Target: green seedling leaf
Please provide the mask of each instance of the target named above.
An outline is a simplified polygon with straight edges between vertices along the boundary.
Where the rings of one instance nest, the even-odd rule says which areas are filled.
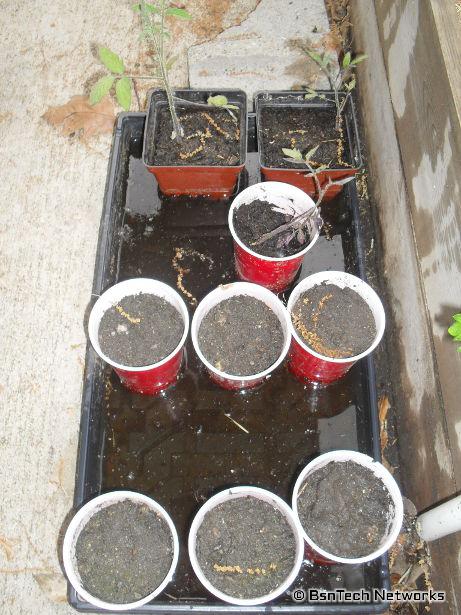
[[[323,60],[322,56],[318,53],[311,50],[306,50],[306,53],[317,63],[321,65],[323,65]]]
[[[117,82],[115,87],[116,93],[116,97],[119,104],[125,111],[129,111],[131,104],[131,86],[132,80],[128,77],[121,77]]]
[[[348,51],[344,56],[343,58],[342,65],[343,68],[347,68],[350,65],[351,61],[351,53]]]
[[[239,107],[238,106],[233,104],[229,104],[228,101],[227,97],[223,95],[217,95],[213,96],[209,96],[207,100],[207,104],[228,109],[237,109],[238,111]]]
[[[318,96],[317,92],[313,89],[309,88],[307,88],[307,92],[304,97],[306,100],[312,99]]]
[[[461,313],[456,313],[458,314],[454,314],[453,317],[452,317],[455,322],[461,323]]]
[[[178,56],[176,55],[174,56],[172,56],[167,60],[166,65],[167,70],[170,70],[175,63],[178,59]]]
[[[161,12],[160,8],[154,5],[149,3],[145,3],[144,5],[147,12],[158,14],[162,13]],[[137,12],[141,12],[141,4],[137,3],[139,4],[134,4],[132,7],[133,11]]]
[[[109,92],[114,82],[115,78],[111,75],[107,75],[100,78],[94,85],[91,89],[89,97],[90,104],[94,105],[101,101]]]
[[[356,80],[354,76],[349,82],[345,84],[346,89],[350,92],[354,89],[356,84]]]
[[[184,9],[179,8],[175,7],[170,7],[165,10],[165,15],[174,17],[185,20],[189,20],[192,19],[192,15],[189,13]]]
[[[118,74],[122,74],[125,69],[124,64],[121,58],[116,54],[106,47],[99,47],[99,56],[102,62],[107,69],[113,73]]]
[[[226,96],[222,95],[217,95],[213,96],[209,96],[206,102],[210,105],[221,107],[225,106],[228,104],[228,100]]]
[[[351,66],[356,65],[368,58],[367,54],[360,54],[354,57],[350,62],[350,64]]]
[[[318,145],[314,147],[305,154],[304,158],[306,161],[310,161],[311,160],[318,149],[319,147],[319,145]]]
[[[451,325],[448,329],[448,333],[457,341],[461,341],[461,322],[455,322],[455,323]]]
[[[303,157],[301,151],[297,149],[282,148],[282,152],[288,157],[296,161],[300,161],[303,162]]]

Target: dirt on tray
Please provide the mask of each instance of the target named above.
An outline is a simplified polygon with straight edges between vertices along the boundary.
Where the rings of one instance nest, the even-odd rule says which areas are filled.
[[[323,283],[309,289],[300,295],[293,308],[291,318],[299,335],[308,346],[321,355],[333,358],[344,358],[356,356],[369,348],[376,336],[376,326],[373,314],[370,308],[357,292],[349,288],[341,288],[334,284]]]
[[[83,586],[90,594],[106,602],[124,604],[142,599],[157,588],[165,578],[171,566],[173,555],[173,545],[171,532],[165,520],[146,505],[124,500],[102,509],[90,519],[78,537],[75,550],[77,569]]]
[[[229,374],[237,376],[248,376],[259,373],[270,367],[278,358],[283,347],[284,339],[283,331],[278,317],[265,303],[258,299],[245,295],[238,295],[222,301],[208,312],[201,322],[198,333],[198,341],[202,352],[206,359],[218,369]]]
[[[333,555],[350,558],[359,558],[370,554],[380,546],[382,539],[386,534],[390,518],[394,512],[392,500],[384,483],[371,470],[351,461],[344,462],[331,462],[308,476],[300,488],[298,499],[298,512],[301,523],[308,536],[320,547]]]
[[[101,320],[98,333],[99,344],[103,353],[117,363],[132,367],[139,367],[151,365],[161,360],[170,354],[177,346],[182,336],[184,328],[182,317],[176,308],[163,298],[147,293],[140,293],[125,297],[106,311]]]
[[[306,106],[294,108],[281,107],[265,107],[261,109],[262,165],[274,168],[295,168],[299,170],[307,169],[304,165],[296,164],[287,159],[281,148],[296,149],[300,150],[303,156],[313,148],[319,146],[312,158],[314,168],[322,164],[326,164],[331,168],[352,168],[346,131],[342,124],[340,131],[335,129],[336,113],[335,108],[326,109],[310,108]]]
[[[175,166],[235,166],[241,163],[240,144],[240,110],[232,110],[232,115],[225,109],[205,107],[192,107],[177,110],[178,116],[185,133],[181,141],[171,138],[173,127],[171,117],[167,106],[159,106],[158,111],[158,120],[153,143],[148,144],[147,159],[156,165]]]
[[[266,201],[256,199],[250,203],[243,204],[236,208],[233,215],[233,222],[235,231],[240,240],[253,251],[264,256],[280,258],[293,255],[303,250],[311,242],[311,236],[305,231],[305,240],[300,243],[296,235],[289,229],[255,246],[253,244],[265,234],[276,229],[290,221],[291,217],[272,209],[273,205]]]
[[[217,589],[235,598],[246,599],[261,597],[273,591],[282,584],[293,568],[296,554],[296,543],[292,529],[281,512],[268,503],[253,497],[241,497],[220,504],[207,513],[197,533],[196,549],[198,562],[205,576]]]

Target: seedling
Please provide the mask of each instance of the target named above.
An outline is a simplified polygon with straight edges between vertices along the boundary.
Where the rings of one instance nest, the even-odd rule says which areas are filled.
[[[331,55],[326,52],[320,53],[313,49],[305,49],[307,54],[320,68],[327,78],[331,89],[334,93],[334,100],[336,108],[336,129],[340,131],[342,113],[353,89],[356,87],[356,79],[354,73],[356,66],[367,58],[367,54],[359,54],[352,58],[350,50],[344,55],[337,69],[335,56]],[[309,88],[305,96],[306,100],[318,97],[322,99],[326,99],[325,95],[319,94],[314,90]]]
[[[91,105],[97,104],[109,93],[115,84],[115,93],[118,104],[126,111],[130,110],[131,102],[131,94],[134,78],[148,78],[141,76],[135,76],[127,73],[125,67],[123,60],[115,53],[106,47],[99,47],[98,52],[99,57],[103,65],[108,69],[109,73],[103,76],[95,83],[90,92],[89,99]]]
[[[239,107],[238,106],[233,104],[229,104],[227,97],[223,95],[214,95],[216,96],[212,96],[208,97],[207,101],[208,105],[219,107],[227,109],[237,109],[238,111]]]
[[[338,185],[343,185],[351,181],[354,177],[348,177],[334,182],[330,177],[322,187],[318,175],[322,171],[329,167],[324,164],[318,165],[314,170],[312,159],[319,146],[316,146],[303,156],[299,150],[283,148],[282,151],[291,161],[307,166],[309,171],[308,176],[312,177],[316,185],[317,199],[314,207],[310,208],[300,205],[295,205],[291,200],[279,205],[272,206],[272,210],[283,214],[290,218],[286,223],[267,233],[261,236],[257,241],[252,243],[253,246],[257,246],[274,237],[280,234],[282,236],[278,242],[280,246],[286,245],[295,237],[301,246],[306,240],[306,232],[310,237],[323,227],[323,221],[320,215],[319,207],[328,191],[333,186]]]
[[[139,4],[134,5],[134,10],[140,12],[143,34],[144,37],[155,56],[158,66],[158,73],[153,75],[160,80],[165,90],[173,126],[172,139],[182,139],[184,132],[175,108],[174,97],[169,80],[169,71],[176,60],[175,56],[166,54],[165,43],[166,39],[170,39],[171,35],[166,26],[166,19],[170,17],[178,19],[187,20],[191,19],[191,15],[184,9],[169,5],[168,0],[159,0],[158,4],[147,3],[145,0],[141,0]]]
[[[448,332],[450,336],[452,336],[454,341],[461,342],[461,313],[457,313],[452,316],[454,323],[448,328]],[[457,349],[458,352],[461,352],[461,345]]]

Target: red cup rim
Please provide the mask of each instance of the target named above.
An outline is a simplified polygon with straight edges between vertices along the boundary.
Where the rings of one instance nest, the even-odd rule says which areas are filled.
[[[368,355],[377,347],[381,340],[384,333],[385,325],[385,313],[381,301],[375,291],[365,282],[359,278],[345,272],[331,271],[317,273],[307,277],[303,280],[295,287],[290,295],[287,305],[290,323],[290,329],[293,337],[306,352],[324,361],[339,364],[355,363],[358,360]],[[299,335],[293,324],[291,313],[295,303],[307,282],[312,280],[312,278],[317,278],[320,282],[327,281],[334,284],[335,277],[338,281],[340,277],[362,288],[366,288],[369,295],[374,297],[376,310],[375,311],[366,298],[360,295],[367,303],[374,314],[377,332],[372,344],[364,351],[360,354],[344,358],[335,358],[320,354],[307,345]],[[376,321],[376,316],[378,316],[378,324]]]
[[[91,344],[93,348],[100,358],[113,367],[117,369],[129,372],[145,372],[160,367],[165,364],[179,352],[185,343],[188,334],[189,326],[189,314],[185,303],[181,296],[170,286],[160,281],[148,278],[131,278],[131,279],[121,282],[110,287],[98,298],[91,311],[88,324],[88,331]],[[99,343],[98,334],[100,319],[96,322],[96,314],[101,303],[105,301],[108,295],[112,293],[114,288],[124,286],[128,289],[125,296],[142,292],[149,294],[157,294],[152,288],[162,289],[169,295],[177,300],[178,306],[172,306],[177,308],[183,320],[184,327],[182,336],[178,344],[172,352],[156,363],[145,366],[127,366],[116,362],[102,352]],[[141,288],[145,288],[145,290],[140,290]],[[134,284],[136,281],[139,285]],[[134,290],[135,286],[138,290]]]
[[[258,184],[254,184],[248,187],[240,193],[233,201],[229,210],[228,219],[229,228],[233,239],[243,250],[255,257],[270,262],[286,262],[292,260],[297,259],[305,254],[310,250],[317,240],[320,233],[320,229],[316,232],[310,243],[297,253],[284,257],[271,257],[260,254],[254,251],[242,242],[236,232],[233,223],[233,213],[243,203],[238,200],[247,192],[252,191],[259,186],[263,186],[266,188],[278,188],[282,186],[287,187],[293,193],[299,193],[299,198],[308,199],[312,201],[313,206],[315,206],[314,201],[304,192],[300,189],[290,184],[282,182],[269,181],[267,182],[261,182]]]

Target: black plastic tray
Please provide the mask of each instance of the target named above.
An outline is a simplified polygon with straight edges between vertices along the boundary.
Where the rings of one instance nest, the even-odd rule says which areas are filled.
[[[196,613],[376,613],[385,611],[387,603],[317,605],[293,602],[289,592],[272,603],[259,607],[234,607],[218,601],[201,587],[190,566],[187,553],[187,535],[192,517],[203,501],[219,490],[237,484],[251,484],[270,489],[289,501],[294,481],[301,468],[318,453],[341,448],[359,450],[380,459],[379,430],[374,369],[371,359],[362,360],[338,383],[323,388],[300,384],[283,366],[259,389],[243,393],[228,392],[211,383],[188,341],[185,362],[178,384],[155,398],[131,394],[121,386],[116,376],[95,354],[91,347],[87,348],[74,502],[76,508],[103,491],[124,487],[150,494],[168,510],[177,526],[180,539],[180,560],[174,580],[156,600],[135,613],[178,613],[192,610]],[[215,202],[194,198],[160,198],[153,176],[144,169],[141,159],[145,113],[132,113],[119,115],[110,159],[93,284],[93,301],[107,287],[120,280],[136,276],[155,277],[175,286],[178,274],[173,265],[177,247],[186,251],[179,264],[190,272],[184,275],[183,284],[198,300],[220,283],[235,280],[232,243],[227,226],[228,202]],[[325,205],[323,215],[326,223],[317,244],[306,256],[300,277],[325,269],[340,269],[364,277],[361,239],[355,182],[351,182],[336,200]],[[334,589],[390,588],[386,556],[366,565],[315,566],[305,562],[294,587]],[[259,179],[254,116],[250,114],[247,167],[240,180],[239,189]],[[99,611],[84,601],[70,588],[69,603],[80,611],[95,612]],[[239,429],[225,414],[247,427],[249,435]]]

